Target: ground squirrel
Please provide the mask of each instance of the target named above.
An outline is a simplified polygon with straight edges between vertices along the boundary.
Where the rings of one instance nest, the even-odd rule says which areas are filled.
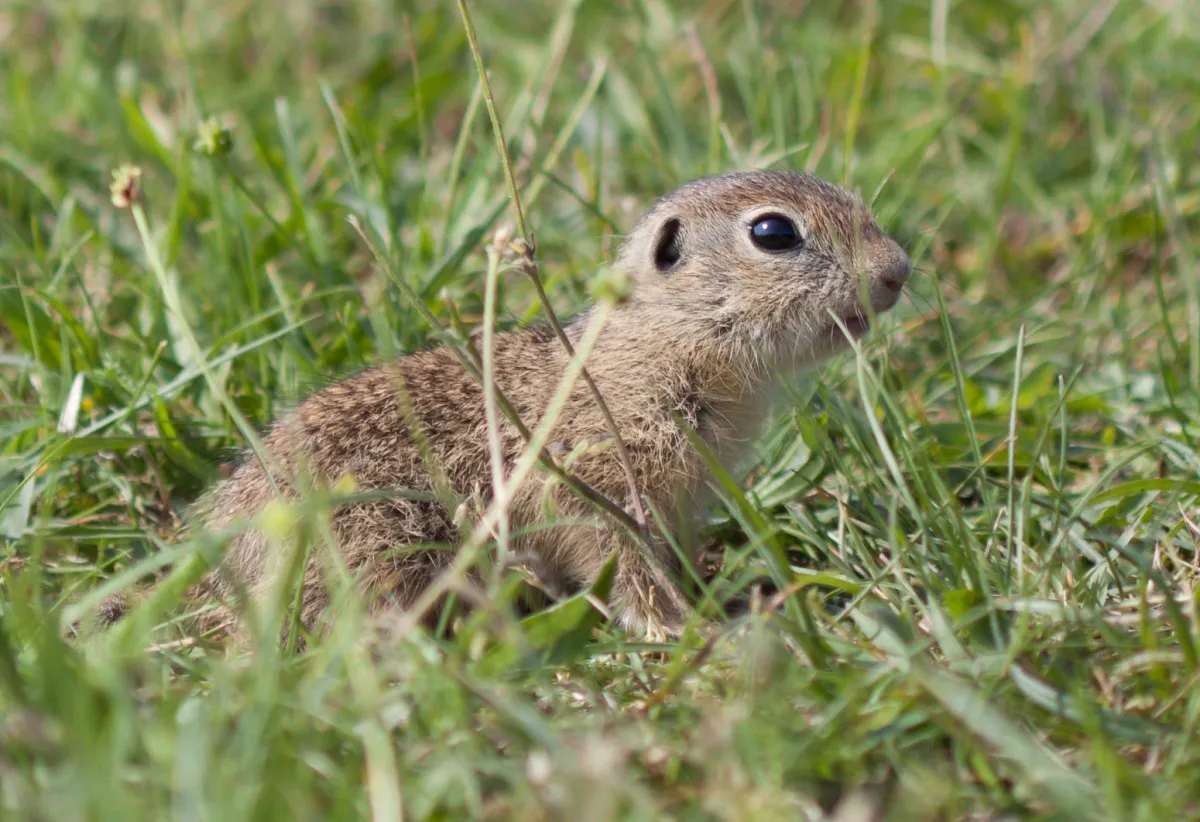
[[[551,490],[557,518],[571,523],[516,533],[544,519],[547,473],[534,471],[515,493],[509,511],[517,550],[538,558],[538,572],[563,591],[589,584],[614,552],[619,560],[610,603],[620,627],[653,640],[680,635],[691,610],[682,590],[663,570],[679,571],[679,563],[658,525],[678,528],[703,500],[706,471],[679,422],[689,425],[722,460],[731,460],[758,429],[777,379],[849,345],[834,316],[853,337],[867,333],[870,316],[894,307],[912,267],[903,249],[879,229],[859,197],[816,177],[794,172],[758,171],[698,179],[662,197],[636,224],[624,241],[615,266],[631,277],[628,298],[611,312],[586,365],[612,413],[644,502],[662,515],[648,526],[657,563],[628,532],[604,520],[561,483]],[[410,431],[396,387],[400,376],[435,464],[460,499],[492,488],[483,389],[449,350],[442,347],[408,355],[317,391],[267,431],[262,444],[288,473],[303,469],[318,482],[330,485],[349,474],[360,489],[431,489],[433,482]],[[392,498],[346,504],[331,513],[331,527],[340,555],[377,612],[408,606],[455,556],[449,550],[403,550],[417,543],[455,544],[459,536],[452,511],[430,499]],[[495,381],[528,428],[537,424],[570,359],[552,330],[531,328],[496,334]],[[205,590],[220,600],[239,588],[253,594],[267,589],[279,566],[278,552],[260,532],[249,528],[234,536]],[[202,528],[221,529],[258,512],[275,494],[261,462],[251,456],[204,498],[197,522]],[[589,389],[578,380],[550,439],[567,449],[609,437],[608,427]],[[575,460],[570,471],[614,502],[628,501],[628,477],[615,449],[609,447]],[[306,569],[300,620],[311,630],[329,603],[318,560]],[[511,465],[526,447],[515,426],[501,420],[503,458]],[[577,343],[592,314],[590,309],[565,326],[567,336]],[[286,496],[297,493],[279,478],[276,482]]]

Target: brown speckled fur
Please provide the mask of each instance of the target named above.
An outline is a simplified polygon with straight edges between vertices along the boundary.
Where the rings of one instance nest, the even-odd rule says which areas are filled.
[[[902,249],[880,231],[858,198],[831,184],[794,172],[751,172],[696,180],[665,196],[641,218],[626,239],[617,263],[633,275],[632,297],[615,310],[587,364],[621,428],[643,496],[665,516],[692,511],[702,498],[704,475],[700,459],[672,418],[680,414],[723,459],[731,459],[757,430],[776,376],[811,364],[847,344],[827,312],[846,317],[862,314],[860,274],[875,312],[891,309],[911,268]],[[401,376],[437,463],[460,499],[491,487],[482,389],[448,351],[424,351],[359,374],[315,393],[268,431],[263,443],[283,468],[331,485],[350,473],[361,489],[431,488],[431,480],[400,410],[396,376]],[[538,555],[549,582],[569,588],[590,582],[611,552],[619,552],[619,566],[612,602],[624,629],[653,638],[678,635],[690,610],[680,589],[653,568],[624,534],[598,519],[592,510],[560,486],[554,492],[558,518],[587,518],[597,524],[544,528],[517,540],[517,549]],[[339,553],[379,610],[407,606],[453,557],[449,551],[392,551],[417,542],[455,543],[457,533],[450,514],[437,503],[396,499],[344,505],[331,516]],[[557,340],[541,329],[498,334],[495,351],[498,382],[528,427],[534,428],[568,360]],[[255,514],[274,494],[261,464],[251,457],[201,503],[199,525],[214,530]],[[232,539],[220,569],[207,581],[207,592],[227,599],[237,579],[252,595],[266,590],[278,565],[277,551],[260,533],[248,529]],[[608,431],[585,385],[579,381],[550,441],[569,447],[604,438]],[[755,218],[774,213],[789,216],[806,240],[799,250],[769,254],[751,244],[749,229]],[[583,479],[618,503],[627,501],[626,483],[613,448],[585,457],[573,467]],[[540,519],[546,475],[536,471],[517,493],[510,515],[513,531]],[[328,603],[322,573],[315,561],[306,571],[302,621],[312,628]],[[680,260],[667,271],[656,265],[656,248],[667,236],[666,227],[676,226]],[[502,445],[511,464],[525,447],[517,432],[505,421]],[[663,564],[677,568],[674,555],[658,534]],[[584,332],[588,313],[567,327],[575,340]]]

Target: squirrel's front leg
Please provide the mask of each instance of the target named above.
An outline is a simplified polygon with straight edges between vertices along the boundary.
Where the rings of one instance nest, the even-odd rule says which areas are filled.
[[[617,554],[618,565],[610,598],[617,624],[623,629],[653,642],[659,642],[680,637],[694,610],[677,583],[646,556],[646,549],[624,535],[612,534],[612,543]]]

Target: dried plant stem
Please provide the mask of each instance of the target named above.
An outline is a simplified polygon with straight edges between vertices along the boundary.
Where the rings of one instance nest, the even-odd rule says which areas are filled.
[[[535,259],[535,245],[528,231],[511,161],[475,31],[467,5],[466,0],[456,0],[483,89],[485,101],[513,206],[518,231],[522,243],[520,268],[534,284],[539,300],[557,337],[569,356],[574,357],[574,348],[557,317],[545,291]],[[630,510],[641,534],[641,541],[646,541],[648,536],[646,516],[631,459],[618,427],[598,387],[587,370],[583,367],[581,374],[614,440],[628,487]]]
[[[484,394],[485,417],[490,456],[494,501],[501,498],[505,477],[504,453],[498,408],[495,368],[495,341],[496,299],[502,252],[502,238],[498,234],[487,250],[488,264],[486,276],[482,341],[482,386]],[[508,547],[509,532],[507,510],[505,505],[500,511],[497,522],[497,540],[498,566],[502,567],[505,563]]]
[[[721,149],[721,103],[717,78],[715,69],[705,50],[694,22],[688,22],[684,27],[686,38],[693,53],[693,58],[697,63],[708,100],[710,128],[709,141],[709,160],[710,172],[715,173],[719,168]]]

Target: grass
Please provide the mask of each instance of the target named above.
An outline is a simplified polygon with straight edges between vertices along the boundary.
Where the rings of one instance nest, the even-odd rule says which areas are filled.
[[[436,339],[410,288],[439,323],[481,321],[488,235],[514,214],[462,21],[453,3],[12,2],[0,11],[0,814],[10,819],[1071,819],[1200,819],[1200,626],[1195,605],[1200,524],[1200,280],[1197,270],[1200,15],[1184,1],[1091,0],[840,4],[827,2],[476,2],[470,5],[549,296],[564,317],[586,304],[590,281],[638,212],[657,194],[701,173],[763,165],[806,168],[860,189],[918,264],[909,298],[864,347],[797,382],[752,466],[726,483],[709,529],[731,587],[745,587],[776,557],[789,563],[782,594],[766,591],[714,647],[690,640],[650,652],[604,625],[580,598],[522,625],[481,615],[444,640],[421,634],[382,648],[364,642],[351,606],[336,633],[293,658],[268,643],[238,656],[179,639],[169,587],[126,632],[81,642],[61,638],[75,607],[168,561],[183,574],[219,542],[172,544],[179,513],[266,422],[317,384]],[[539,317],[538,296],[524,277],[503,275],[496,294],[502,326]],[[137,164],[145,232],[109,199],[113,170]],[[355,218],[388,265],[380,265],[347,219]]]

